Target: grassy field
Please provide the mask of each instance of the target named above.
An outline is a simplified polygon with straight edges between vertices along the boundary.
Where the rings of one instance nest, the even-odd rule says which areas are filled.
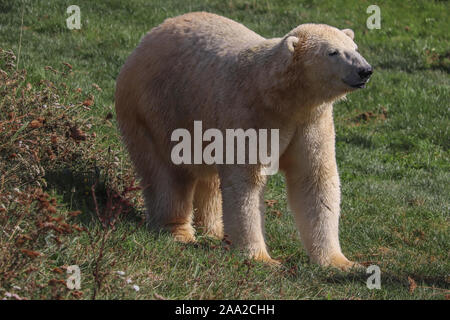
[[[57,299],[442,299],[449,297],[450,268],[449,197],[450,192],[449,113],[450,89],[449,3],[445,1],[376,1],[381,10],[381,29],[368,30],[366,25],[368,1],[232,0],[201,1],[197,0],[24,1],[0,0],[0,48],[14,51],[15,65],[7,65],[9,54],[0,55],[0,67],[10,79],[0,82],[0,222],[0,298]],[[351,94],[347,100],[336,104],[337,157],[342,187],[341,245],[347,257],[367,265],[376,264],[381,268],[381,290],[368,290],[365,273],[346,273],[309,264],[287,207],[284,177],[280,175],[271,177],[266,195],[269,205],[266,216],[267,242],[273,257],[284,262],[281,270],[247,260],[222,243],[200,236],[197,245],[176,244],[168,235],[149,233],[141,222],[143,210],[141,195],[132,188],[133,174],[116,129],[113,99],[115,80],[122,64],[145,33],[168,17],[199,10],[217,13],[238,21],[266,37],[282,36],[299,24],[310,22],[324,23],[343,28],[352,28],[361,53],[376,69],[368,88]],[[74,291],[65,287],[66,268],[77,264],[81,271],[81,288]],[[66,26],[67,6],[77,4],[81,10],[81,30],[69,30]],[[39,170],[33,175],[25,163],[34,157],[28,146],[36,146]],[[16,69],[27,69],[27,74],[14,74]]]

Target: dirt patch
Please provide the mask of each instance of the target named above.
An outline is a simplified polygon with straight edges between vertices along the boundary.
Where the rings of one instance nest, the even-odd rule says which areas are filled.
[[[363,124],[366,123],[374,121],[383,121],[387,120],[388,116],[388,112],[386,108],[382,105],[379,110],[377,112],[367,111],[360,113],[353,117],[349,119],[348,120],[355,125]]]

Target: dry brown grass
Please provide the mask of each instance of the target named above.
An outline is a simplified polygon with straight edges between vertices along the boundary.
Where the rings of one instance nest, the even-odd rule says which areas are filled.
[[[137,190],[130,170],[122,175],[117,174],[117,165],[97,147],[95,133],[89,134],[89,123],[77,116],[78,109],[92,106],[94,95],[84,95],[77,89],[72,95],[64,80],[72,71],[72,66],[64,62],[62,71],[47,66],[47,71],[59,75],[60,82],[42,81],[35,87],[28,82],[26,70],[16,70],[15,63],[16,58],[12,52],[0,48],[0,222],[2,228],[0,235],[0,296],[12,299],[22,299],[37,298],[41,299],[80,298],[84,295],[81,291],[69,291],[66,285],[66,265],[58,265],[57,259],[52,258],[65,250],[71,239],[84,232],[89,240],[85,247],[91,253],[92,271],[94,286],[91,298],[95,298],[109,272],[105,271],[103,257],[105,243],[113,230],[117,220],[124,217],[134,209],[133,195]],[[67,170],[85,186],[79,188],[75,183],[71,183],[72,196],[77,193],[84,197],[95,216],[89,219],[101,222],[95,232],[85,227],[80,218],[82,211],[69,209],[63,200],[49,195],[51,189],[68,187],[62,177]]]

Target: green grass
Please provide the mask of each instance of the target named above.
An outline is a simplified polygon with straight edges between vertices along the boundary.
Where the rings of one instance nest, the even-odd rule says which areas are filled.
[[[156,294],[171,299],[440,299],[449,295],[450,253],[449,215],[450,208],[449,105],[450,97],[449,4],[445,1],[378,1],[382,20],[380,30],[367,30],[366,25],[368,1],[310,1],[288,0],[266,1],[243,0],[185,1],[164,0],[96,1],[0,1],[0,44],[3,49],[11,48],[18,56],[22,14],[23,20],[19,67],[28,70],[28,81],[34,85],[43,79],[59,79],[45,70],[45,65],[60,68],[62,61],[71,64],[74,70],[64,81],[72,92],[77,88],[95,95],[95,104],[88,110],[81,109],[76,117],[93,125],[98,150],[110,147],[122,166],[129,162],[118,137],[114,119],[105,122],[106,115],[112,111],[115,80],[121,66],[144,34],[166,18],[191,11],[203,10],[220,14],[238,21],[266,37],[281,36],[299,24],[309,22],[325,23],[342,28],[352,28],[361,53],[376,69],[367,89],[353,93],[335,106],[337,160],[342,184],[342,212],[340,235],[343,251],[349,259],[381,266],[381,290],[369,290],[366,286],[367,274],[345,273],[309,264],[287,206],[284,178],[278,174],[270,179],[265,198],[277,200],[275,206],[267,210],[267,242],[272,256],[284,262],[281,271],[255,262],[248,262],[233,250],[225,250],[219,242],[200,237],[197,245],[179,245],[166,235],[154,235],[132,221],[121,221],[105,242],[102,270],[108,273],[96,297],[104,299],[154,299]],[[46,255],[33,279],[44,286],[28,297],[51,297],[51,290],[45,287],[54,267],[76,264],[81,267],[83,298],[91,298],[94,285],[93,269],[97,251],[90,251],[88,234],[66,238],[63,250],[50,245],[45,248]],[[92,209],[81,196],[72,198],[56,184],[48,183],[49,192],[67,209],[83,208],[81,219],[92,214]],[[72,31],[65,27],[66,7],[75,3],[81,8],[82,30]],[[12,285],[25,286],[31,278],[24,276],[0,289],[0,294],[13,290]],[[141,288],[137,293],[116,271],[123,271]],[[86,224],[94,234],[101,226],[87,218]],[[411,292],[408,277],[416,282],[417,288]],[[277,209],[283,214],[279,217],[271,213]],[[61,297],[73,298],[67,290]],[[94,83],[101,87],[102,91],[93,90]]]

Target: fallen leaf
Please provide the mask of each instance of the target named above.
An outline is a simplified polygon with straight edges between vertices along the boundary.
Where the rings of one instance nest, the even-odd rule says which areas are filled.
[[[63,280],[55,279],[51,279],[50,281],[49,279],[48,285],[53,286],[54,286],[58,284],[63,285],[65,286],[66,284],[67,283]]]
[[[43,255],[39,252],[26,249],[21,249],[21,252],[32,258],[35,258],[40,256]]]
[[[71,137],[75,140],[79,141],[82,140],[82,141],[86,140],[86,136],[84,132],[80,129],[74,126],[70,128],[70,137]]]
[[[53,214],[57,212],[56,208],[54,206],[50,205],[47,207],[48,212],[53,213]]]
[[[81,211],[77,210],[79,211],[75,211],[69,212],[69,214],[70,216],[75,217],[79,215],[80,213],[81,215]]]
[[[74,68],[71,66],[73,65],[68,64],[70,63],[63,62],[62,64],[69,68],[70,69]]]
[[[271,199],[267,199],[266,201],[265,199],[265,203],[266,203],[268,207],[273,207],[274,205],[275,204],[279,202],[276,200]]]
[[[42,127],[42,123],[40,121],[36,120],[32,120],[29,125],[32,129],[33,127],[33,129]]]
[[[80,227],[77,225],[72,225],[72,228],[80,232],[85,231],[85,229],[81,227]]]
[[[411,293],[412,295],[414,291],[417,287],[417,285],[415,281],[415,280],[408,276],[409,288],[410,295]]]
[[[81,298],[83,294],[83,292],[75,290],[71,292],[71,295],[76,298]]]
[[[88,106],[88,107],[94,104],[94,101],[92,99],[88,98],[89,99],[86,99],[83,103],[84,106]]]
[[[391,249],[386,247],[379,247],[378,250],[381,254],[387,254],[391,252]]]
[[[56,267],[51,271],[59,274],[61,274],[65,272],[60,268]]]
[[[278,216],[278,218],[282,216],[282,214],[280,210],[271,210],[271,213],[275,215],[277,218]]]

